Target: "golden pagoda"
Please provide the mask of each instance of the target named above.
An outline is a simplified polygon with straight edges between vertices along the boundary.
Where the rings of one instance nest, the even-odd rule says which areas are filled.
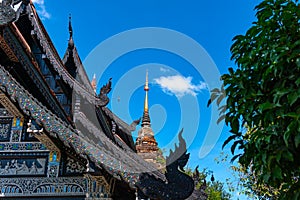
[[[158,148],[158,144],[154,137],[154,133],[151,127],[151,123],[149,114],[148,103],[148,93],[149,89],[148,80],[148,70],[146,73],[146,80],[144,88],[145,93],[144,108],[142,121],[141,128],[138,132],[138,136],[136,140],[136,146],[137,154],[141,156],[144,160],[153,164],[158,168],[160,169],[164,167],[164,163],[160,161],[164,160],[162,153]]]

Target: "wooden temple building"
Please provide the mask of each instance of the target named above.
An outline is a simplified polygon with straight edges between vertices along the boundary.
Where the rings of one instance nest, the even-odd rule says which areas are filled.
[[[73,32],[70,20],[69,28],[70,37],[63,59],[59,56],[38,15],[34,6],[30,0],[1,0],[0,5],[0,199],[62,199],[83,200],[96,199],[100,200],[109,199],[169,199],[176,200],[189,198],[194,190],[194,180],[182,171],[190,157],[186,152],[185,142],[179,133],[179,146],[174,149],[166,159],[167,164],[165,174],[138,155],[136,150],[142,147],[135,145],[131,133],[139,122],[135,121],[129,125],[116,116],[107,106],[109,99],[107,95],[111,89],[111,79],[102,87],[99,94],[95,94],[95,83],[91,84],[77,51],[73,38]],[[141,126],[149,128],[148,119],[145,115]]]

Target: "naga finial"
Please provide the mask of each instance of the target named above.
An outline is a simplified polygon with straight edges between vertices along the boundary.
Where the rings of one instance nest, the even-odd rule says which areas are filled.
[[[110,78],[108,82],[104,85],[102,87],[100,90],[100,94],[97,95],[97,96],[103,103],[102,107],[103,106],[106,106],[109,102],[109,97],[108,99],[107,94],[111,91],[112,81],[111,83],[112,78]]]
[[[73,34],[72,23],[71,22],[72,18],[70,13],[69,16],[69,30],[70,38],[71,38]]]
[[[69,14],[69,40],[68,45],[69,49],[73,49],[74,48],[73,33],[72,25],[71,20],[71,14]]]

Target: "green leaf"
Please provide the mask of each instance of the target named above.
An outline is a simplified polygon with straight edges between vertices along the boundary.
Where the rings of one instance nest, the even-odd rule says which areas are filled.
[[[290,117],[296,119],[294,120],[298,120],[299,116],[300,115],[294,112],[292,112],[282,115],[285,117]]]
[[[232,75],[234,72],[233,68],[229,67],[231,68],[228,68],[229,73]]]
[[[300,84],[300,77],[296,80],[295,84],[296,82],[297,88]],[[300,59],[298,59],[299,61],[299,68],[300,66]]]
[[[298,46],[300,46],[300,40],[297,41],[291,45],[291,49],[293,49],[297,47]]]
[[[222,150],[229,142],[237,137],[237,135],[232,135],[228,137],[225,141],[222,146]]]
[[[284,137],[284,141],[287,147],[289,146],[289,140],[290,136],[294,131],[296,134],[297,130],[297,123],[299,122],[295,121],[293,121],[288,125],[287,130],[284,134],[283,139]]]
[[[238,144],[240,144],[241,140],[237,140],[239,141],[235,141],[231,147],[231,153],[234,154],[235,149]]]
[[[289,130],[285,132],[283,137],[284,139],[285,144],[288,148],[289,144],[289,139],[292,132]]]
[[[300,67],[300,58],[298,58],[297,57],[296,62],[297,67]],[[297,86],[299,86],[299,82],[298,84],[299,77],[296,82]]]
[[[212,102],[211,98],[210,100],[209,98],[207,105],[208,108]]]
[[[284,88],[280,90],[277,90],[276,94],[274,94],[274,101],[273,102],[277,103],[280,99],[288,93],[290,92],[290,89]]]
[[[296,148],[298,148],[300,143],[300,133],[298,133],[295,137],[295,141],[294,141]]]
[[[240,40],[244,38],[244,36],[242,35],[237,35],[234,37],[233,38],[232,40],[234,41],[235,40]]]
[[[233,157],[230,162],[234,162],[237,158],[241,156],[241,154],[240,154],[233,156]]]
[[[269,102],[268,100],[268,102],[261,104],[259,107],[262,112],[266,110],[268,110],[276,107],[278,105]]]
[[[238,134],[239,128],[239,120],[235,117],[232,121],[231,125],[230,123],[232,131],[232,132],[236,134],[237,132]]]
[[[289,151],[288,150],[285,154],[284,159],[285,157],[288,161],[293,162],[294,161],[294,157],[292,153]]]
[[[282,151],[279,151],[276,155],[276,161],[279,163],[282,156]]]
[[[262,160],[264,164],[268,163],[266,161],[266,156],[267,158],[266,152],[263,152],[262,155]]]
[[[270,143],[271,137],[271,135],[267,135],[269,136],[266,136],[265,141],[268,143]]]
[[[289,96],[287,96],[289,104],[292,105],[296,102],[300,95],[300,94],[296,93],[298,92],[293,92],[289,94],[287,95]]]
[[[270,176],[270,172],[267,172],[267,173],[263,175],[263,180],[266,182],[268,182],[271,175]]]
[[[273,172],[273,175],[275,178],[282,179],[282,172],[281,168],[277,165],[276,165]]]

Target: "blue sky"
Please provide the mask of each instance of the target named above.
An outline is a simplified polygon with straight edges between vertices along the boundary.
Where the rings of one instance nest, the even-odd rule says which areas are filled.
[[[72,13],[73,37],[77,48],[90,78],[96,73],[99,89],[111,76],[113,80],[113,89],[110,95],[111,99],[110,108],[128,123],[142,116],[144,96],[143,86],[147,68],[149,72],[150,91],[149,96],[150,115],[155,136],[160,147],[167,150],[172,147],[177,140],[176,134],[184,127],[184,134],[191,154],[189,166],[193,168],[198,164],[202,168],[208,168],[213,171],[216,179],[224,180],[231,176],[226,165],[217,165],[214,160],[222,150],[221,147],[224,141],[228,136],[228,128],[222,125],[216,126],[215,109],[206,107],[209,96],[209,90],[216,86],[219,75],[227,72],[227,68],[236,66],[230,59],[230,48],[233,36],[245,33],[255,19],[254,7],[260,2],[256,0],[203,1],[199,0],[181,1],[177,0],[169,1],[148,0],[142,1],[101,1],[97,0],[83,1],[34,0],[37,9],[52,40],[60,55],[62,56],[67,46],[68,34],[68,15]]]

